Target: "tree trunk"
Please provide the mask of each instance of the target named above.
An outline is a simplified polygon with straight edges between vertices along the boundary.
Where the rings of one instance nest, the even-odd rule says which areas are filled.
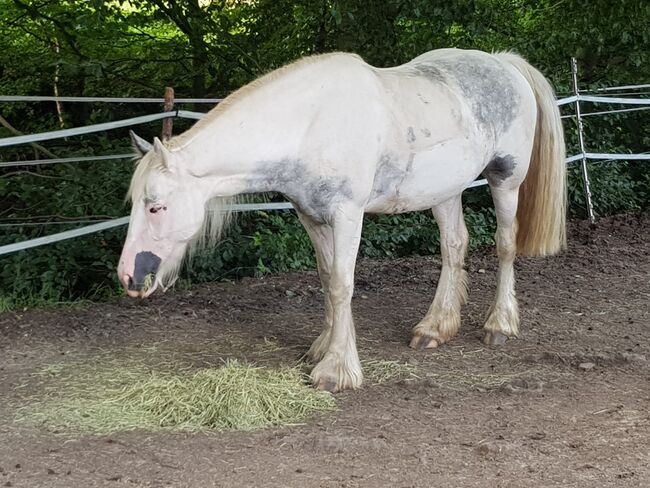
[[[202,35],[190,37],[191,48],[193,56],[192,61],[192,96],[198,98],[204,97],[206,92],[206,78],[208,59]]]

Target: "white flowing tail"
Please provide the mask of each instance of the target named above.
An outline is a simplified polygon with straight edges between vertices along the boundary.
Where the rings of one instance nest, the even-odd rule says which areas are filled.
[[[520,56],[509,53],[497,53],[497,57],[515,67],[526,78],[534,93],[537,105],[537,118],[534,142],[528,173],[519,190],[519,201],[517,213],[518,230],[517,235],[517,252],[522,255],[533,256],[541,256],[555,254],[566,248],[566,224],[567,184],[564,134],[559,110],[553,88],[541,73]]]

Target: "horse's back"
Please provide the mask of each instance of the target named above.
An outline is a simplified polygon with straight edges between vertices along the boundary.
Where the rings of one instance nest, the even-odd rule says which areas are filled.
[[[481,51],[453,49],[440,49],[425,53],[403,65],[393,68],[378,70],[378,74],[387,84],[391,85],[400,105],[413,115],[421,112],[427,118],[465,116],[467,128],[472,128],[495,135],[504,134],[519,114],[522,98],[528,96],[530,102],[532,98],[532,92],[521,75],[513,68],[495,56]],[[449,100],[454,100],[455,107],[449,107]]]
[[[494,56],[483,52],[452,49],[443,49],[426,53],[401,66],[375,70],[388,96],[387,100],[392,116],[392,125],[383,156],[379,163],[372,195],[367,207],[368,212],[390,213],[427,208],[461,192],[478,176],[495,156],[502,153],[512,155],[522,162],[520,169],[525,173],[533,139],[526,135],[534,133],[535,119],[535,100],[529,85],[516,69]]]

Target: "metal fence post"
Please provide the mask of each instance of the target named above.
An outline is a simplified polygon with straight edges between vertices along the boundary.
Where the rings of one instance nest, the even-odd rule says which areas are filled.
[[[576,118],[578,130],[579,144],[582,157],[581,160],[581,166],[583,183],[589,220],[591,224],[595,224],[595,219],[592,200],[592,196],[588,172],[587,161],[584,139],[584,131],[580,107],[580,101],[577,77],[578,69],[576,57],[572,57],[571,59],[574,95],[576,96]]]

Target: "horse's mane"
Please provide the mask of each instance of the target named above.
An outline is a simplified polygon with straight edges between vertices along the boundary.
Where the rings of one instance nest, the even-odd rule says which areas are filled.
[[[163,171],[166,169],[162,158],[156,156],[153,150],[152,150],[135,162],[135,169],[126,195],[125,200],[134,203],[142,199],[145,192],[146,183],[151,172],[156,171]]]
[[[171,150],[175,150],[180,149],[187,144],[203,129],[216,119],[220,114],[234,105],[239,101],[264,86],[288,73],[331,57],[343,54],[350,56],[358,57],[356,54],[335,52],[306,57],[272,71],[263,75],[232,93],[211,110],[191,128],[185,132],[169,140],[165,145]]]

